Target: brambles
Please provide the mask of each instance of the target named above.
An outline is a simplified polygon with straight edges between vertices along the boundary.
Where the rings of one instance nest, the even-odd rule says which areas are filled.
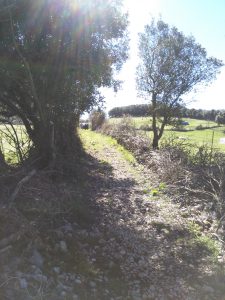
[[[109,135],[113,137],[122,145],[127,149],[131,151],[138,158],[140,153],[144,153],[151,148],[150,143],[150,139],[145,135],[137,132],[135,126],[135,125],[131,117],[127,116],[125,116],[117,123],[109,124],[111,123],[106,122],[101,129],[101,132],[107,135]]]

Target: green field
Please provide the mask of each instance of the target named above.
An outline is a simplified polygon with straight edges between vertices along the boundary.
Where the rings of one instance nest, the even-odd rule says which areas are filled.
[[[198,145],[206,144],[211,147],[213,139],[213,147],[225,151],[225,144],[221,144],[220,141],[221,138],[225,138],[225,126],[218,126],[216,122],[204,120],[201,120],[185,118],[183,120],[190,124],[182,127],[181,130],[177,130],[168,125],[166,128],[163,137],[164,139],[173,136],[177,137],[178,139],[182,139]],[[151,117],[139,117],[131,118],[132,123],[136,129],[140,129],[142,125],[143,126],[151,125]],[[108,121],[115,124],[121,122],[123,118],[113,118]],[[197,126],[201,126],[204,128],[200,130],[196,129]],[[152,137],[152,131],[145,133]],[[208,129],[203,129],[206,128]]]
[[[189,122],[189,125],[183,126],[182,131],[176,130],[170,126],[166,127],[162,140],[172,137],[174,140],[174,137],[181,140],[187,141],[187,143],[198,145],[207,144],[210,148],[212,145],[212,139],[213,141],[213,147],[221,150],[225,152],[225,144],[221,144],[220,141],[221,138],[225,138],[225,126],[218,126],[217,123],[210,121],[191,119],[182,119]],[[6,160],[12,163],[17,163],[19,159],[15,143],[16,142],[11,139],[15,137],[11,128],[6,129],[5,125],[0,125],[0,150],[4,153]],[[29,147],[29,143],[26,135],[24,130],[24,126],[20,125],[15,126],[22,152],[22,155],[26,155],[25,153]],[[138,118],[131,118],[130,121],[136,129],[140,130],[141,126],[151,126],[151,117],[140,117]],[[108,121],[115,124],[121,122],[123,118],[112,118]],[[204,129],[204,127],[209,127],[206,129],[196,130],[196,127],[201,125]],[[152,131],[144,131],[148,136],[152,137]]]
[[[187,130],[193,130],[198,126],[200,125],[204,127],[218,127],[216,123],[212,121],[202,120],[193,119],[187,118],[181,119],[190,123],[189,124],[189,125],[183,127]],[[151,125],[151,117],[129,117],[135,128],[139,129],[142,126]],[[121,122],[122,118],[110,118],[109,121],[111,123],[117,124],[117,123]],[[170,129],[172,127],[170,126],[166,129]]]
[[[136,127],[135,128],[139,129],[141,126],[145,126],[150,124],[151,118],[149,117],[127,117],[131,120],[132,124]],[[120,123],[123,118],[110,118],[109,121],[109,123],[113,124],[117,124]]]
[[[217,148],[223,151],[225,151],[225,144],[221,144],[220,141],[221,138],[225,138],[225,127],[223,126],[224,127],[220,127],[211,129],[187,131],[184,132],[166,130],[164,134],[164,138],[165,138],[172,134],[176,136],[177,138],[189,141],[192,143],[199,145],[206,144],[211,147],[213,143],[213,148]]]

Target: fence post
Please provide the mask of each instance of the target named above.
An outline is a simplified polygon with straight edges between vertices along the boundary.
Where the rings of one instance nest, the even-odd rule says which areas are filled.
[[[213,148],[214,140],[214,132],[213,130],[212,135],[211,146],[210,159],[210,163],[211,165],[212,157]]]

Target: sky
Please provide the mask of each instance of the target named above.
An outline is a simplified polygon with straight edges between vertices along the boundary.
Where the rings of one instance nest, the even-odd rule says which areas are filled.
[[[198,43],[199,43],[206,49],[209,56],[213,56],[222,60],[225,64],[225,0],[134,0],[124,0],[124,9],[128,11],[130,24],[129,26],[130,40],[129,60],[124,65],[121,71],[117,76],[123,83],[121,90],[115,94],[111,89],[104,89],[103,94],[105,97],[105,106],[107,111],[116,106],[124,106],[134,104],[147,103],[145,99],[138,98],[136,89],[135,74],[138,61],[138,51],[137,47],[138,37],[138,32],[142,32],[145,25],[150,23],[152,18],[160,18],[171,26],[175,26],[186,35],[193,35]],[[189,94],[185,99],[188,103],[187,107],[191,108],[212,109],[225,109],[225,67],[223,67],[216,80],[208,87],[200,87],[196,93]]]

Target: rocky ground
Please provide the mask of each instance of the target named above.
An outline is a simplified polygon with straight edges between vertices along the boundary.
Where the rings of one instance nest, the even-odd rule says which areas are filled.
[[[128,161],[125,154],[101,136],[101,140],[95,135],[92,140],[83,137],[88,155],[85,160],[83,172],[89,176],[67,181],[46,178],[43,182],[43,174],[37,174],[21,191],[14,208],[10,210],[6,209],[3,201],[0,217],[1,226],[0,233],[0,299],[21,299],[25,300],[36,299],[111,299],[194,299],[225,299],[224,255],[220,244],[211,240],[210,231],[206,234],[201,227],[194,222],[197,211],[181,208],[172,202],[166,195],[166,187],[158,182],[157,175],[139,164]]]

